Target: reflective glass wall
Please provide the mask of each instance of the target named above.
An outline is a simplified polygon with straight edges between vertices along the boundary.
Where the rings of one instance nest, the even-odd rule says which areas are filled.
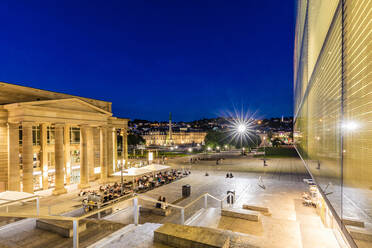
[[[307,167],[319,186],[334,212],[341,219],[355,219],[372,224],[372,53],[372,36],[371,32],[372,8],[372,0],[297,0],[297,14],[294,65],[294,89],[295,137],[296,147]]]

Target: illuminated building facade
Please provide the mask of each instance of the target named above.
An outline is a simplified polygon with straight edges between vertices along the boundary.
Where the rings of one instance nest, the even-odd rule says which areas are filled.
[[[117,143],[118,134],[124,137],[124,152],[119,154],[127,159],[127,137],[128,119],[121,119],[112,116],[111,103],[103,101],[47,91],[0,82],[0,191],[6,190],[32,192],[43,189],[54,188],[54,194],[66,193],[65,185],[77,183],[82,188],[86,187],[89,181],[99,178],[104,181],[117,169],[118,154]]]
[[[174,131],[173,129],[172,138],[172,144],[175,145],[183,145],[202,144],[204,143],[205,137],[207,133],[206,132],[189,130],[187,131],[180,130],[178,131]],[[162,131],[157,130],[153,131],[149,131],[143,134],[142,136],[145,140],[146,142],[146,146],[165,146],[169,145],[169,135],[167,131]]]
[[[294,136],[297,149],[305,164],[315,181],[322,196],[318,206],[318,210],[324,224],[339,231],[341,237],[347,242],[350,247],[358,247],[361,240],[351,233],[366,231],[345,224],[347,219],[362,221],[367,227],[372,221],[372,41],[371,25],[372,15],[372,0],[298,0],[294,59],[294,111],[295,115],[294,126]]]

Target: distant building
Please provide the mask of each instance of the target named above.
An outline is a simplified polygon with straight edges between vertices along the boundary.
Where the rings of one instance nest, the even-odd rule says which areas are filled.
[[[205,137],[207,133],[202,131],[196,130],[189,130],[185,131],[184,129],[180,129],[176,130],[172,130],[172,144],[175,145],[184,145],[199,144],[203,144],[204,142]],[[169,131],[161,130],[151,130],[146,132],[141,136],[145,139],[146,143],[146,146],[152,146],[150,145],[160,146],[164,146],[169,145]]]

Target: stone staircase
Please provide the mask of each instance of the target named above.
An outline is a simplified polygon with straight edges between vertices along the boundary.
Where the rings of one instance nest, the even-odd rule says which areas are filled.
[[[348,225],[346,226],[349,232],[354,239],[370,243],[372,247],[372,224],[370,223],[364,223],[364,225],[362,226],[352,225]]]
[[[136,226],[133,224],[127,226],[121,229],[107,237],[94,244],[90,245],[89,248],[117,248],[121,247],[142,248],[164,248],[169,246],[165,246],[154,244],[153,240],[154,232],[157,229],[161,226],[161,224],[153,223],[144,223],[146,224]]]

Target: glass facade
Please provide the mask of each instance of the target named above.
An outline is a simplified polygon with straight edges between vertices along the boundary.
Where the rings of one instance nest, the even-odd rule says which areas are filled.
[[[344,219],[352,219],[362,221],[366,224],[372,223],[372,65],[372,36],[371,31],[372,9],[372,0],[297,0],[297,14],[294,59],[294,131],[295,145],[305,164],[318,186],[327,204],[345,235],[351,245],[357,247],[358,240],[352,239],[342,221]]]

